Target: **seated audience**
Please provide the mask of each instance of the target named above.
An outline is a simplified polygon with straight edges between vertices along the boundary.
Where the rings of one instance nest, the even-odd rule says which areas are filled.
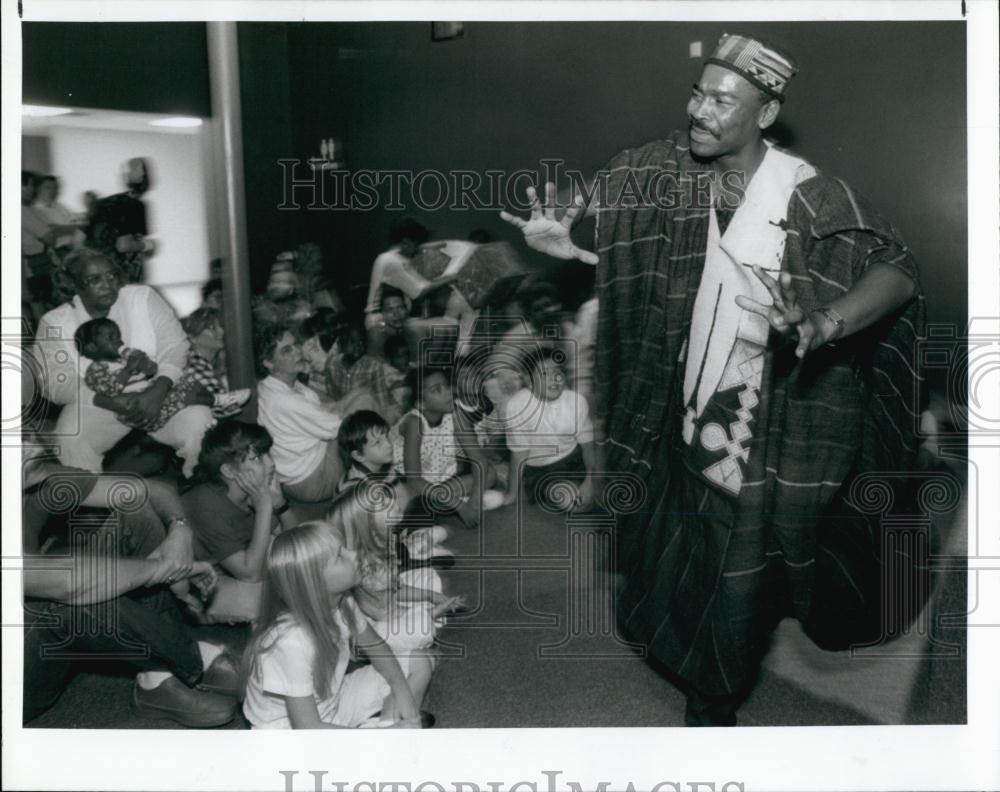
[[[256,424],[224,421],[206,433],[194,478],[195,485],[182,496],[184,509],[193,528],[195,558],[217,565],[228,575],[239,580],[258,581],[262,579],[264,558],[272,533],[281,526],[290,527],[291,519],[286,501],[279,485],[270,451],[272,440],[266,429]]]
[[[436,633],[436,619],[464,604],[461,597],[446,597],[442,592],[440,576],[435,570],[428,568],[400,572],[393,539],[393,524],[401,520],[410,496],[401,482],[391,484],[373,479],[359,482],[341,494],[334,503],[328,518],[331,524],[342,530],[348,546],[355,551],[359,574],[357,583],[353,590],[355,601],[377,635],[382,638],[404,667],[411,690],[418,705],[422,702],[433,673],[434,663],[430,650]],[[385,489],[390,487],[389,497],[380,497]]]
[[[448,371],[440,368],[426,367],[412,371],[410,378],[415,405],[393,429],[394,467],[399,474],[404,476],[411,489],[436,511],[453,511],[468,525],[478,524],[480,508],[490,509],[498,507],[502,501],[502,494],[486,489],[495,479],[495,472],[491,466],[480,466],[468,473],[460,473],[459,466],[461,447],[455,433],[453,414],[454,405]]]
[[[356,361],[350,370],[350,381],[353,388],[366,390],[375,401],[376,409],[386,421],[392,424],[399,420],[404,411],[400,407],[400,398],[406,375],[389,363],[382,353],[367,353]]]
[[[551,283],[544,281],[538,281],[532,284],[525,285],[519,299],[525,309],[526,322],[518,321],[504,333],[494,351],[499,355],[514,353],[518,355],[530,354],[540,349],[558,349],[568,359],[567,341],[573,330],[572,324],[565,319],[562,310],[562,298],[557,288]]]
[[[274,532],[294,525],[294,520],[277,479],[269,450],[272,444],[270,435],[261,426],[233,421],[224,421],[206,433],[194,478],[195,486],[182,496],[183,507],[194,530],[194,555],[197,560],[213,564],[221,571],[215,594],[206,610],[206,621],[231,623],[253,621],[259,610],[264,558]]]
[[[328,395],[336,401],[343,399],[357,387],[354,381],[354,365],[365,355],[365,336],[361,326],[353,323],[342,326],[335,334],[335,344],[325,362],[324,370]]]
[[[385,345],[390,338],[402,337],[406,339],[406,323],[410,313],[410,303],[402,291],[392,287],[383,285],[380,291],[378,321],[368,328],[368,337],[367,348],[370,353],[383,353]]]
[[[57,302],[52,279],[52,274],[57,260],[54,251],[56,232],[35,204],[38,193],[38,176],[30,171],[22,171],[21,216],[21,243],[22,293],[36,311],[48,310]]]
[[[337,340],[344,330],[344,325],[337,317],[333,310],[328,308],[320,308],[311,316],[299,323],[297,330],[297,335],[302,346],[303,352],[309,366],[308,385],[323,397],[328,397],[333,400],[328,383],[328,366],[341,359],[343,352]]]
[[[132,711],[141,718],[169,719],[191,727],[221,726],[235,717],[236,672],[220,645],[201,638],[181,620],[180,600],[197,611],[201,603],[190,587],[206,596],[215,584],[212,566],[192,559],[192,535],[179,499],[172,488],[156,480],[144,481],[133,476],[99,475],[60,464],[35,440],[25,444],[22,526],[24,554],[24,720],[26,724],[56,703],[75,669],[100,670],[110,661],[119,660],[139,671],[132,692]],[[52,518],[81,509],[110,509],[104,524],[75,519],[72,540],[48,531]]]
[[[141,393],[150,387],[159,367],[142,351],[123,346],[120,330],[114,321],[104,318],[84,322],[73,335],[80,355],[91,360],[85,374],[85,382],[94,393],[94,405],[114,412],[118,406],[117,398],[130,398],[130,394]],[[220,402],[220,398],[211,393],[185,370],[180,380],[170,387],[155,419],[147,420],[135,410],[118,411],[117,418],[128,426],[152,432],[164,426],[169,419],[185,406],[200,404],[211,406]],[[227,399],[237,394],[224,394]]]
[[[58,251],[68,252],[71,248],[82,246],[85,239],[85,235],[82,230],[82,225],[74,214],[64,205],[58,201],[59,191],[59,181],[55,176],[46,175],[39,178],[35,208],[40,215],[51,227],[55,236],[53,246]]]
[[[308,365],[295,335],[287,327],[267,325],[257,332],[255,355],[258,372],[258,405],[259,421],[273,437],[272,455],[279,480],[285,492],[292,500],[310,504],[324,504],[332,498],[343,475],[343,468],[336,439],[343,416],[332,404],[322,404],[318,394],[298,379],[307,372]],[[356,408],[371,408],[370,399],[358,398]]]
[[[201,291],[202,299],[201,308],[209,309],[217,311],[221,313],[223,309],[223,286],[221,277],[213,277],[204,284]]]
[[[383,370],[386,386],[393,400],[401,415],[411,408],[412,394],[407,383],[409,374],[412,368],[409,344],[405,336],[394,336],[387,340],[384,351],[385,363]]]
[[[213,415],[219,418],[230,417],[240,412],[251,396],[249,388],[229,392],[225,363],[225,334],[220,311],[202,306],[181,322],[190,342],[186,373],[215,396],[212,408]]]
[[[341,492],[359,482],[374,477],[384,477],[389,471],[393,458],[393,449],[389,426],[378,413],[368,410],[361,410],[346,416],[338,434],[338,443],[348,470],[339,488]],[[447,529],[438,525],[411,525],[401,532],[401,541],[406,551],[407,559],[421,560],[439,556],[449,556],[453,554],[443,546],[448,536]]]
[[[314,311],[324,308],[333,310],[336,315],[342,315],[345,309],[339,294],[332,286],[327,278],[325,265],[320,247],[312,242],[299,245],[295,253],[294,270],[297,277],[296,286],[297,294],[310,304]]]
[[[330,309],[323,308],[297,326],[296,333],[308,366],[308,384],[320,397],[321,404],[342,415],[373,404],[373,397],[369,389],[355,383],[351,370],[344,367],[345,356],[356,363],[360,356],[360,329],[339,322]]]
[[[508,402],[504,411],[509,447],[511,451],[511,485],[505,498],[507,504],[515,503],[518,496],[518,481],[522,482],[530,502],[540,502],[550,507],[571,509],[575,504],[587,509],[593,505],[593,473],[595,466],[593,429],[587,400],[566,386],[565,374],[557,363],[553,351],[544,349],[530,357],[529,368],[531,388],[518,391]],[[574,497],[567,496],[569,484],[580,485]]]
[[[423,295],[430,285],[429,281],[419,274],[413,267],[411,261],[418,252],[421,245],[429,239],[429,233],[425,227],[410,218],[406,218],[393,227],[389,236],[390,248],[378,256],[373,265],[365,311],[365,327],[369,330],[383,326],[385,321],[381,313],[381,296],[383,286],[388,286],[401,291],[411,302]]]
[[[393,448],[390,436],[390,425],[376,412],[369,410],[358,410],[348,415],[342,423],[338,432],[337,441],[347,470],[340,486],[340,491],[354,483],[374,475],[381,475],[389,472],[393,459]]]
[[[350,594],[360,578],[356,554],[348,545],[341,528],[319,520],[298,525],[275,538],[265,560],[266,592],[259,619],[245,653],[242,676],[245,693],[243,712],[253,728],[289,729],[344,728],[372,725],[420,728],[419,706],[405,676],[407,669],[372,629]],[[371,664],[346,673],[353,646],[368,655]]]
[[[183,375],[189,344],[175,313],[157,292],[145,285],[122,285],[121,274],[103,254],[86,248],[72,253],[64,263],[68,284],[75,293],[70,301],[46,313],[39,322],[34,351],[40,356],[39,369],[43,372],[42,395],[62,408],[54,432],[60,436],[60,459],[64,464],[100,472],[104,454],[130,431],[117,417],[127,413],[146,423],[156,419],[172,387]],[[84,380],[87,361],[81,359],[73,340],[78,327],[93,318],[109,318],[118,325],[124,345],[142,351],[159,367],[154,381],[144,392],[115,398],[113,411],[94,405],[94,393]],[[149,434],[155,440],[175,449],[183,461],[183,474],[188,477],[196,464],[203,432],[215,421],[208,405],[189,405],[176,412],[162,427]]]

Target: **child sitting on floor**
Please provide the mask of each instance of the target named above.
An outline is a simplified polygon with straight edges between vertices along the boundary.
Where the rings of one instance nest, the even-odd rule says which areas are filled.
[[[502,493],[485,488],[494,482],[495,473],[489,465],[482,470],[484,480],[480,486],[478,474],[459,472],[459,444],[455,434],[453,416],[453,400],[448,371],[441,368],[425,367],[411,372],[409,377],[415,405],[393,429],[394,469],[405,477],[412,490],[437,511],[453,511],[468,525],[478,524],[480,506],[487,510],[499,507],[503,500]]]
[[[391,426],[374,410],[358,410],[345,417],[338,432],[337,439],[346,469],[346,473],[340,485],[341,490],[354,483],[375,474],[387,474],[393,460],[393,446],[389,435]]]
[[[152,432],[164,426],[170,418],[186,406],[195,404],[215,406],[224,402],[231,405],[249,400],[250,391],[214,394],[198,382],[188,369],[170,389],[156,418],[148,422],[133,417],[130,412],[118,410],[115,399],[119,396],[140,393],[150,386],[158,371],[157,364],[140,350],[128,348],[123,345],[120,327],[112,320],[105,317],[86,321],[77,328],[74,339],[81,356],[91,359],[85,374],[85,382],[94,393],[94,406],[114,411],[119,421],[129,426]]]
[[[530,387],[519,391],[505,404],[504,415],[508,443],[511,453],[511,486],[505,500],[508,505],[515,502],[518,496],[517,480],[522,479],[530,503],[539,502],[549,507],[567,509],[577,505],[586,509],[593,505],[593,487],[592,474],[595,462],[593,428],[586,399],[565,386],[565,375],[557,361],[558,352],[548,349],[540,349],[529,358]],[[573,490],[578,483],[579,488],[574,496]]]
[[[393,458],[393,450],[389,426],[378,413],[370,410],[360,410],[346,417],[338,433],[338,442],[347,472],[340,486],[339,492],[371,476],[383,476],[389,471]],[[443,526],[432,525],[404,531],[401,540],[409,560],[421,560],[439,556],[449,556],[453,554],[442,545],[449,535]]]
[[[385,360],[383,374],[389,391],[394,402],[398,408],[400,416],[406,413],[412,406],[412,394],[407,383],[407,377],[411,369],[409,342],[404,335],[398,335],[387,338],[384,349]]]
[[[406,667],[410,686],[416,700],[421,701],[430,682],[434,664],[430,650],[436,631],[436,620],[463,605],[462,598],[444,596],[439,573],[428,567],[400,572],[392,535],[409,502],[409,494],[401,482],[391,483],[373,478],[355,483],[334,501],[328,520],[345,536],[346,543],[357,553],[359,579],[353,593],[357,603],[374,630]]]
[[[243,678],[245,689],[244,713],[253,728],[343,728],[380,725],[417,728],[420,724],[419,704],[405,678],[407,659],[401,663],[367,622],[349,593],[358,582],[359,571],[355,552],[347,545],[342,530],[326,522],[312,520],[276,536],[268,552],[266,562],[266,591],[260,619],[244,655]],[[371,659],[371,664],[346,674],[353,641]]]

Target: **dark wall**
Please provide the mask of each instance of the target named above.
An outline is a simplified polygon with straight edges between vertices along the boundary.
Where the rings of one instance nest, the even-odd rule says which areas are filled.
[[[79,23],[31,22],[22,24],[23,56],[23,101],[27,103],[87,107],[208,117],[211,111],[205,23]]]
[[[290,98],[290,78],[287,24],[258,24],[237,25],[240,68],[240,87],[243,129],[244,173],[249,253],[253,288],[259,290],[263,288],[270,265],[276,254],[295,247],[299,213],[276,209],[282,202],[282,184],[276,173],[278,159],[296,157],[296,150],[292,140],[292,108]]]
[[[340,285],[363,280],[399,212],[278,211],[282,193],[278,158],[317,155],[320,136],[342,138],[351,168],[423,170],[539,169],[542,157],[561,157],[570,168],[593,171],[619,149],[655,138],[684,123],[684,104],[701,62],[688,58],[688,42],[700,39],[707,52],[724,30],[746,30],[787,46],[801,63],[781,116],[781,141],[863,192],[900,228],[920,261],[932,321],[965,322],[967,286],[965,84],[965,31],[963,23],[519,23],[471,23],[462,39],[432,43],[429,23],[239,24],[248,227],[255,280],[258,285],[275,253],[303,241],[320,241]],[[211,111],[204,23],[24,23],[24,101],[207,116]],[[490,211],[441,211],[424,216],[410,209],[440,237],[463,237],[478,226],[521,246],[518,234]],[[567,283],[585,282],[592,270],[571,264],[561,269]],[[580,243],[587,244],[589,226],[577,230]]]
[[[707,53],[724,30],[743,30],[775,40],[795,53],[801,65],[782,113],[781,139],[824,170],[848,180],[900,228],[920,260],[932,320],[965,321],[966,291],[965,29],[963,23],[538,23],[518,24],[470,22],[462,39],[432,43],[429,23],[287,25],[288,81],[295,157],[315,155],[320,137],[343,137],[351,168],[450,169],[538,169],[542,157],[562,157],[571,168],[596,169],[618,150],[659,137],[685,123],[684,109],[690,86],[700,72],[700,59],[688,58],[688,42],[700,39]],[[376,210],[368,212],[302,211],[297,233],[324,244],[338,280],[364,279],[398,213]],[[516,243],[520,236],[489,211],[440,211],[428,216],[413,212],[440,237],[464,237],[477,226]],[[248,70],[268,75],[281,68],[274,60],[249,63]],[[262,205],[252,212],[265,223],[268,215]],[[588,244],[588,228],[579,229],[579,242]],[[278,229],[284,222],[271,212],[271,225]],[[275,181],[280,178],[276,164],[267,164]],[[246,128],[247,140],[259,132]],[[570,266],[570,273],[590,274]]]

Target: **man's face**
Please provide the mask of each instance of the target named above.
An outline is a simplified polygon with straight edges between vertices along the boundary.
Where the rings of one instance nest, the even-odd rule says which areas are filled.
[[[759,124],[763,107],[758,89],[736,73],[715,64],[709,64],[704,69],[698,83],[694,85],[687,107],[691,151],[697,157],[711,159],[738,153],[754,143],[759,137],[762,128]]]
[[[78,295],[86,308],[90,311],[107,311],[116,301],[121,285],[120,277],[118,272],[111,263],[104,259],[93,258],[87,261],[84,265],[79,278],[76,283]]]

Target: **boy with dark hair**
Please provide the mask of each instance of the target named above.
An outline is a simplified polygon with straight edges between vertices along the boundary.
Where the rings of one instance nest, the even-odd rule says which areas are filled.
[[[385,473],[392,462],[393,447],[389,436],[390,426],[377,412],[370,410],[358,410],[345,418],[338,432],[337,440],[347,471],[340,485],[340,491],[358,480],[366,478],[371,475]]]

